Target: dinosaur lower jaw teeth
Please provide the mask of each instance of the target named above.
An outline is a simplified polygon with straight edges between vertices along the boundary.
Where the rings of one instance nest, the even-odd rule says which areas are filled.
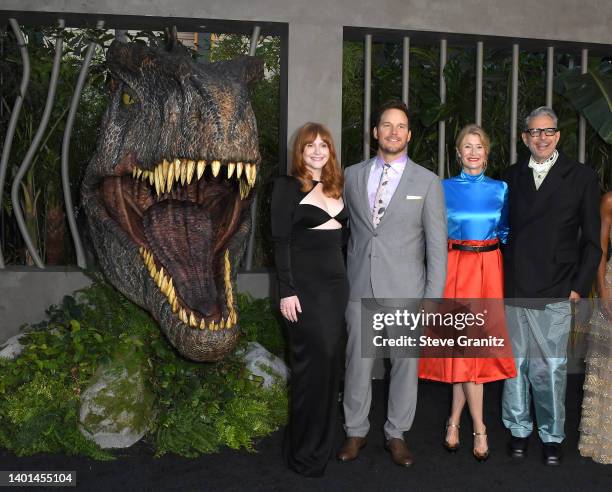
[[[239,186],[241,199],[246,198],[255,184],[257,175],[257,167],[255,163],[229,162],[222,164],[220,160],[207,161],[175,158],[170,160],[165,159],[152,169],[142,169],[136,166],[132,170],[132,177],[149,183],[155,190],[158,197],[165,193],[171,193],[175,186],[190,184],[194,180],[201,180],[208,166],[213,177],[225,174],[228,180],[237,179]]]
[[[139,252],[142,259],[149,272],[150,276],[164,295],[172,311],[179,319],[183,323],[193,329],[209,330],[214,331],[229,329],[236,326],[238,320],[234,305],[233,291],[231,281],[231,264],[229,256],[229,250],[225,250],[223,262],[224,266],[224,280],[225,296],[228,313],[227,318],[221,317],[217,320],[211,320],[207,322],[203,317],[196,316],[188,307],[183,307],[177,297],[172,278],[165,272],[162,266],[158,271],[151,251],[141,246]]]

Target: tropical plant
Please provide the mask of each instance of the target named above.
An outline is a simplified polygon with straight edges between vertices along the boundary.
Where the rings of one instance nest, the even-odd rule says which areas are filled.
[[[275,430],[286,421],[288,403],[285,385],[280,382],[265,389],[259,379],[247,372],[241,352],[249,341],[258,341],[272,352],[282,355],[284,346],[279,320],[273,314],[268,300],[256,300],[240,294],[238,301],[241,312],[242,337],[237,352],[220,362],[203,364],[184,360],[170,345],[148,313],[130,302],[97,276],[92,286],[72,296],[65,297],[61,305],[49,308],[50,320],[33,326],[20,341],[24,346],[22,354],[14,361],[0,360],[0,446],[20,455],[48,452],[84,455],[99,459],[113,459],[114,455],[84,438],[78,429],[80,397],[101,364],[115,357],[117,353],[132,354],[131,360],[140,359],[149,373],[147,385],[154,396],[154,420],[146,439],[154,448],[156,456],[169,452],[191,457],[215,451],[224,446],[255,451],[254,440]]]
[[[454,139],[460,128],[475,120],[475,48],[449,46],[444,74],[447,95],[445,104],[440,103],[438,84],[439,64],[439,46],[413,45],[410,50],[409,104],[412,114],[411,122],[412,136],[408,152],[412,159],[437,172],[438,136],[438,122],[443,119],[446,123],[445,151],[447,176],[459,172],[454,157]],[[483,101],[482,124],[491,137],[492,145],[488,173],[497,178],[510,163],[511,53],[509,49],[485,49],[483,68]],[[363,112],[362,92],[363,82],[363,43],[347,41],[344,45],[342,154],[344,166],[362,161],[362,134],[360,126]],[[402,44],[386,42],[373,44],[372,69],[372,109],[388,98],[401,98]],[[519,91],[517,128],[521,132],[523,125],[523,119],[532,109],[544,104],[546,53],[522,51],[519,58]],[[563,137],[559,147],[572,157],[577,157],[577,129],[578,121],[576,109],[570,102],[572,92],[564,91],[554,98],[553,106],[558,114]],[[611,146],[589,125],[586,136],[586,162],[599,172],[602,188],[606,188],[612,176],[610,172]],[[605,99],[601,86],[608,88],[609,73],[607,68],[589,72],[593,81],[590,92]],[[563,76],[570,62],[570,56],[559,52],[556,56],[555,70]],[[525,155],[527,151],[519,138],[514,144],[519,155]]]

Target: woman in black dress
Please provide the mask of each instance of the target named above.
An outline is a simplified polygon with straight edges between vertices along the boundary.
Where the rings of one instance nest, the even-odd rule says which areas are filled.
[[[337,418],[339,374],[344,324],[344,313],[348,298],[348,287],[342,251],[342,238],[348,215],[342,200],[342,172],[338,165],[332,138],[328,129],[321,124],[307,123],[299,130],[294,144],[291,176],[281,176],[275,182],[272,197],[272,233],[275,244],[275,262],[279,281],[280,309],[288,328],[291,371],[291,393],[290,416],[284,443],[284,453],[287,464],[292,470],[307,476],[321,476],[331,456]]]

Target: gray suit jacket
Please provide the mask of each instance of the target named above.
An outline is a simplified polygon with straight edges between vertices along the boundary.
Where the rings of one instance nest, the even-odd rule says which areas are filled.
[[[447,264],[447,223],[444,197],[439,177],[409,159],[396,190],[377,228],[373,227],[367,192],[367,181],[374,158],[346,168],[345,175],[344,200],[349,213],[350,233],[347,264],[351,301],[370,296],[373,292],[375,298],[441,298],[444,290]]]

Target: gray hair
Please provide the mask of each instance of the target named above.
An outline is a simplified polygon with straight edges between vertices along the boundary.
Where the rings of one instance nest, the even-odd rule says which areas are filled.
[[[558,118],[556,114],[552,108],[546,106],[542,106],[535,109],[525,118],[524,122],[526,131],[529,127],[529,123],[531,119],[540,116],[546,116],[550,117],[553,121],[554,126],[556,129],[558,122]]]

